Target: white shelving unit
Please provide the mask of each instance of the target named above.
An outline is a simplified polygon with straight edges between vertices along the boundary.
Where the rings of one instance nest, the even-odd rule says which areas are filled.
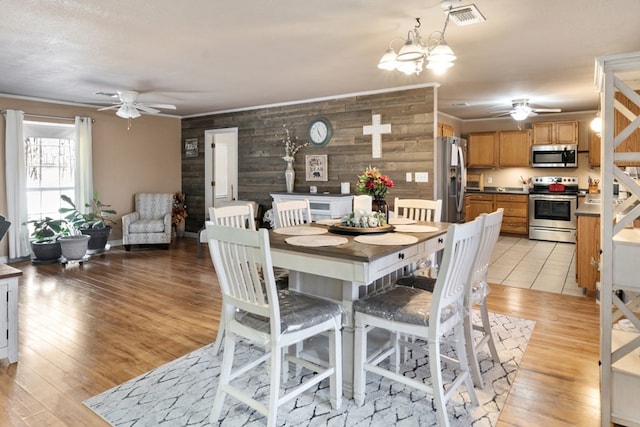
[[[632,111],[640,111],[640,95],[636,92],[640,87],[640,52],[624,54],[600,57],[596,59],[595,81],[601,95],[602,135],[601,170],[602,174],[601,219],[601,256],[600,309],[601,325],[600,329],[601,347],[601,425],[609,427],[611,422],[627,426],[640,426],[640,407],[636,397],[640,395],[640,333],[620,330],[618,323],[625,318],[640,331],[640,229],[629,228],[640,214],[640,185],[625,172],[625,168],[616,164],[623,162],[640,165],[640,139],[633,135],[640,126],[640,116]],[[630,196],[623,204],[614,204],[613,187],[614,178],[630,192]],[[614,125],[614,114],[623,114],[631,123],[623,129]],[[625,104],[616,99],[616,93],[622,93],[632,104]],[[625,144],[624,152],[616,152],[615,147]]]

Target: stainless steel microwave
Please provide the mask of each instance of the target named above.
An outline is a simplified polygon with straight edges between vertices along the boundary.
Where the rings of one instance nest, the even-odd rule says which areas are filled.
[[[565,145],[533,145],[531,153],[531,166],[534,167],[577,168],[578,151],[577,144],[567,144]]]

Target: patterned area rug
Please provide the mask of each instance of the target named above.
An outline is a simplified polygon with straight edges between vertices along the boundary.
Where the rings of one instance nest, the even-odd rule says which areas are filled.
[[[222,355],[214,356],[209,345],[87,400],[83,403],[113,426],[209,426],[208,418],[216,387]],[[324,381],[312,392],[305,393],[279,409],[278,426],[437,426],[432,398],[419,391],[390,381],[368,372],[365,406],[359,407],[351,400],[344,400],[340,410],[332,410],[328,401],[329,395],[328,380]],[[534,321],[490,313],[490,317],[501,363],[493,363],[486,349],[480,356],[485,388],[476,390],[480,405],[474,408],[464,387],[448,401],[447,408],[452,426],[495,426],[503,407],[535,324]],[[228,396],[225,401],[220,426],[260,426],[266,424],[266,417]],[[265,368],[244,379],[246,389],[253,389],[256,396],[268,397],[268,376]],[[406,375],[429,377],[428,358],[424,355],[416,355],[401,368]],[[248,345],[239,345],[236,352],[247,356],[256,355],[260,350]],[[296,378],[292,378],[284,386],[293,388],[296,384]],[[454,374],[443,367],[445,380]]]

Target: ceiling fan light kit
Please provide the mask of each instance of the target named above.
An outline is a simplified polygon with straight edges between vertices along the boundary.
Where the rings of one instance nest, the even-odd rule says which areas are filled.
[[[552,113],[561,112],[561,109],[534,108],[529,105],[529,99],[525,98],[521,99],[517,99],[512,101],[512,110],[509,111],[509,115],[516,121],[522,121],[526,119],[531,116],[537,115],[537,113]]]
[[[122,90],[115,93],[98,92],[95,94],[103,95],[119,99],[119,101],[110,106],[99,108],[98,111],[112,110],[116,110],[116,116],[126,119],[134,119],[141,116],[141,111],[147,113],[156,114],[161,111],[155,108],[170,109],[176,109],[175,105],[167,104],[149,104],[137,102],[137,98],[140,92]]]
[[[419,29],[421,25],[420,18],[416,18],[417,23],[412,30],[408,31],[406,41],[397,54],[391,45],[396,38],[392,39],[388,48],[378,63],[378,68],[390,71],[396,70],[408,75],[414,74],[419,75],[424,67],[425,59],[427,63],[426,67],[435,73],[440,74],[452,67],[456,57],[452,49],[448,45],[444,37],[450,17],[459,25],[467,25],[484,21],[484,17],[474,5],[470,5],[455,7],[454,6],[460,4],[462,0],[442,0],[441,6],[447,16],[442,31],[435,31],[431,33],[426,44],[422,41]]]

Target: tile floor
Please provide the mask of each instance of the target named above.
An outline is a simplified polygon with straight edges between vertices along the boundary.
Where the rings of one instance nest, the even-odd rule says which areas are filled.
[[[487,279],[489,283],[502,284],[518,287],[558,293],[583,296],[584,290],[578,287],[575,280],[575,266],[574,262],[575,250],[575,244],[540,241],[519,238],[500,236],[493,253]]]

